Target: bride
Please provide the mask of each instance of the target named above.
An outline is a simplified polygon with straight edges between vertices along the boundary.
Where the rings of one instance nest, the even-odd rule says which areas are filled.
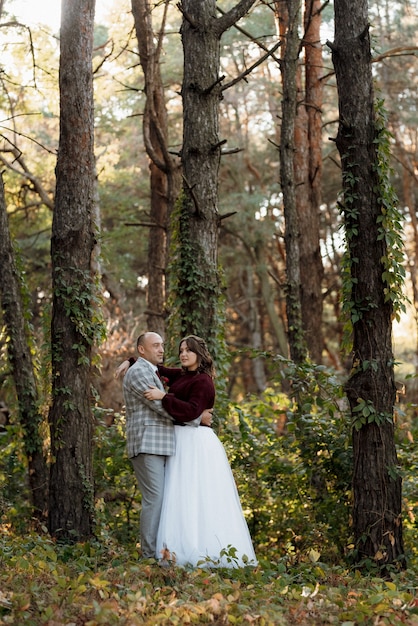
[[[257,562],[248,527],[243,514],[233,475],[223,445],[210,427],[193,427],[193,422],[175,423],[176,454],[167,458],[165,477],[164,496],[157,540],[156,558],[160,560],[170,560],[179,565],[237,567],[248,565],[256,566]],[[170,368],[158,365],[160,376],[167,381],[168,391],[162,391],[156,387],[152,387],[143,394],[149,400],[161,400],[164,408],[175,419],[186,415],[198,419],[204,409],[213,407],[215,399],[214,374],[213,362],[204,340],[194,335],[190,335],[181,340],[178,352],[182,368]]]

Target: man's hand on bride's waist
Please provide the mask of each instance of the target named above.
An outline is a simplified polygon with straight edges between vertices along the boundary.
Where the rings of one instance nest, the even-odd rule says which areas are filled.
[[[166,392],[161,390],[158,388],[154,386],[150,386],[150,388],[142,393],[147,400],[161,400],[166,394]]]
[[[202,412],[200,425],[204,426],[208,426],[210,427],[212,423],[212,416],[213,408],[209,409],[206,409]]]

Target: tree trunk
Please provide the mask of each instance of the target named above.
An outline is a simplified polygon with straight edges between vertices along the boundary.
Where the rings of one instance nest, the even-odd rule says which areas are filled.
[[[259,292],[255,284],[253,269],[250,265],[246,272],[247,280],[247,289],[249,309],[248,314],[248,321],[249,339],[248,344],[251,349],[255,351],[261,352],[263,348],[261,322],[262,317],[259,305],[261,299]],[[250,393],[262,393],[265,389],[267,385],[265,369],[265,363],[263,357],[255,357],[250,360],[251,368],[251,378],[246,380],[245,389]]]
[[[52,386],[53,400],[50,413],[52,463],[50,489],[49,529],[52,535],[64,540],[81,540],[92,536],[94,507],[93,494],[92,449],[93,422],[91,410],[90,371],[91,353],[97,331],[94,303],[95,292],[94,279],[91,270],[91,260],[95,239],[92,221],[94,213],[95,183],[92,54],[95,0],[63,0],[60,39],[61,48],[59,82],[60,88],[60,136],[56,172],[56,191],[51,244],[53,288],[53,304],[51,334],[52,356]]]
[[[322,88],[321,75],[323,68],[320,35],[321,15],[320,10],[323,0],[306,0],[304,19],[305,87],[302,99],[303,104],[297,107],[296,128],[300,130],[301,121],[307,130],[302,136],[306,144],[301,144],[296,140],[296,156],[301,153],[305,155],[305,168],[299,168],[296,163],[295,175],[298,177],[296,191],[300,233],[300,264],[302,321],[306,343],[310,357],[316,363],[322,363],[323,341],[322,325],[323,305],[322,287],[323,269],[320,242],[319,224],[321,196],[322,168]]]
[[[170,217],[181,186],[180,171],[180,162],[177,163],[168,151],[168,123],[164,90],[160,67],[160,56],[162,49],[162,38],[165,34],[165,16],[170,2],[165,0],[163,20],[159,30],[158,40],[153,29],[150,0],[131,0],[141,66],[143,70],[145,83],[144,90],[146,100],[143,121],[143,131],[145,148],[150,160],[150,217],[155,226],[150,229],[148,247],[148,275],[149,281],[147,294],[147,327],[164,336],[165,332],[166,300],[166,271],[168,251],[167,238]]]
[[[280,144],[280,179],[283,196],[283,200],[285,224],[285,233],[287,288],[286,294],[289,350],[291,358],[298,364],[306,359],[307,352],[302,322],[300,254],[300,240],[301,234],[297,207],[295,169],[295,125],[297,101],[297,78],[300,41],[298,31],[300,20],[300,0],[279,0],[275,3],[277,16],[279,21],[279,30],[282,43],[281,69],[283,90],[282,101],[282,118]]]
[[[323,341],[322,336],[322,285],[323,269],[320,249],[319,220],[322,161],[321,154],[321,110],[322,90],[320,80],[322,57],[319,32],[320,24],[319,0],[307,0],[305,7],[303,44],[305,48],[305,86],[303,86],[302,68],[299,62],[301,43],[298,32],[301,19],[300,4],[287,0],[279,0],[275,3],[282,46],[282,80],[283,88],[280,151],[280,170],[286,228],[285,237],[286,249],[288,334],[291,357],[298,362],[305,359],[308,351],[311,358],[319,364],[322,360]]]
[[[156,164],[150,161],[150,217],[155,226],[151,227],[148,240],[148,269],[147,308],[146,312],[147,328],[165,337],[166,297],[166,287],[165,280],[167,261],[167,238],[168,220],[167,191],[167,176]]]
[[[219,136],[219,102],[222,95],[221,80],[219,75],[220,57],[220,41],[222,34],[250,9],[255,0],[243,0],[220,18],[216,18],[216,0],[183,0],[180,5],[183,16],[181,31],[184,57],[184,73],[182,89],[183,107],[183,144],[182,148],[183,188],[182,215],[179,226],[181,245],[177,291],[183,303],[179,307],[182,331],[200,334],[207,339],[211,348],[216,344],[215,338],[219,330],[218,310],[221,291],[217,260],[219,218],[218,211],[218,173],[221,155],[221,142]]]
[[[415,325],[416,331],[415,336],[416,342],[418,341],[418,229],[417,206],[415,191],[418,182],[418,178],[415,172],[415,161],[414,154],[409,154],[402,145],[401,134],[398,129],[402,125],[397,120],[396,127],[392,132],[394,136],[397,148],[397,153],[396,157],[398,161],[402,166],[402,200],[408,214],[410,222],[411,241],[406,250],[408,257],[407,264],[410,275],[412,294],[412,302],[414,310]],[[416,379],[409,382],[408,387],[412,393],[408,394],[409,401],[415,402],[417,381],[416,383]],[[415,373],[418,374],[418,342],[416,343],[415,350]],[[392,113],[392,121],[394,116]]]
[[[44,444],[40,431],[43,418],[38,406],[38,392],[32,359],[28,327],[26,322],[19,275],[15,260],[13,247],[10,236],[4,193],[3,179],[0,174],[0,290],[4,321],[9,339],[8,344],[8,355],[18,400],[20,421],[23,431],[24,448],[28,462],[28,474],[34,514],[39,520],[44,520],[47,513],[48,503],[48,484],[49,478],[44,449]]]
[[[396,392],[394,381],[392,341],[392,305],[390,299],[386,302],[383,259],[388,255],[386,239],[381,232],[382,207],[380,203],[380,182],[378,174],[378,153],[368,19],[367,0],[335,0],[335,42],[330,44],[336,73],[339,101],[339,123],[337,146],[341,157],[343,181],[343,211],[348,249],[348,268],[351,293],[347,296],[351,305],[350,314],[353,325],[353,368],[346,389],[354,422],[357,426],[353,431],[354,468],[353,473],[353,527],[358,559],[369,558],[382,567],[397,562],[404,565],[401,511],[401,478],[397,470],[398,465],[394,440],[393,410]],[[363,415],[364,419],[360,428],[359,420]]]
[[[271,287],[267,266],[264,259],[264,255],[265,251],[258,249],[262,246],[256,246],[255,252],[256,260],[256,266],[255,270],[260,283],[262,299],[270,322],[271,328],[277,344],[278,349],[278,353],[286,357],[288,354],[288,346],[286,332],[281,318],[279,317],[274,299],[275,294]]]

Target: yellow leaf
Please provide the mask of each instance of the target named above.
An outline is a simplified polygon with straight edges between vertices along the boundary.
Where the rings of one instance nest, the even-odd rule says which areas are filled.
[[[385,586],[386,585],[388,589],[395,591],[397,588],[395,583],[391,582],[385,582]]]
[[[316,563],[319,559],[321,555],[320,554],[319,552],[314,549],[311,549],[309,553],[309,558],[312,563]]]
[[[312,598],[316,596],[319,591],[320,585],[319,587],[319,583],[316,583],[315,589],[314,590],[311,594],[310,597]]]
[[[98,577],[94,577],[96,578],[91,578],[89,581],[92,586],[97,589],[104,589],[110,585],[110,582],[106,580],[101,579]]]
[[[239,600],[240,596],[240,595],[239,591],[237,591],[233,594],[229,594],[227,597],[228,602],[235,602]]]

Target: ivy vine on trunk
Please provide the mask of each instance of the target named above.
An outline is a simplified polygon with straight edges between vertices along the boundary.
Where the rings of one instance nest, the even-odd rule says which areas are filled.
[[[101,331],[95,283],[91,268],[91,261],[95,240],[94,224],[95,182],[92,56],[95,0],[63,0],[60,41],[60,137],[56,173],[57,179],[51,245],[53,284],[53,306],[51,332],[52,362],[52,403],[50,414],[52,464],[51,468],[49,526],[50,533],[61,540],[83,540],[93,535],[94,494],[92,460],[93,426],[90,369],[92,346],[100,339]]]
[[[346,386],[353,422],[353,528],[357,561],[370,560],[384,570],[390,565],[405,566],[402,532],[402,482],[397,459],[393,416],[396,394],[392,345],[392,319],[402,305],[401,287],[403,282],[402,255],[401,226],[395,198],[391,190],[387,165],[388,144],[383,123],[376,117],[371,60],[367,0],[335,0],[335,41],[330,44],[336,74],[339,100],[339,128],[336,142],[341,157],[343,192],[341,207],[344,220],[347,248],[344,270],[345,293],[344,302],[348,330],[352,329],[352,370]]]

